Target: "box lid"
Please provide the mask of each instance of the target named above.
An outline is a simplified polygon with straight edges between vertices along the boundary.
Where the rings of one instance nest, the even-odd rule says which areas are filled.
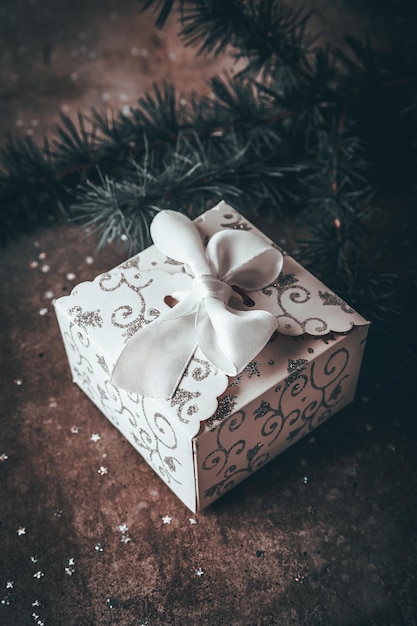
[[[108,272],[97,276],[94,281],[82,283],[75,287],[69,296],[65,296],[56,301],[56,308],[62,311],[88,335],[88,339],[98,347],[97,360],[104,359],[110,373],[127,340],[143,326],[150,323],[169,308],[171,300],[190,290],[193,278],[186,266],[166,257],[154,245]],[[281,250],[284,256],[283,268],[275,283],[260,291],[250,293],[251,306],[270,311],[277,318],[279,335],[294,336],[304,335],[320,337],[332,332],[347,333],[355,326],[369,323],[291,257]],[[231,379],[211,364],[197,348],[174,396],[168,400],[144,397],[144,405],[148,411],[158,411],[176,421],[192,440],[200,428],[200,423],[213,416],[218,407],[218,399],[227,389]],[[222,202],[194,221],[205,244],[214,233],[222,229],[251,230],[275,247],[279,247],[226,203]],[[266,346],[261,353],[259,363],[264,358],[270,363],[270,347]],[[283,364],[276,363],[276,377]],[[265,380],[271,380],[271,366]],[[137,354],[139,359],[146,359],[146,355]],[[257,378],[262,379],[262,371],[258,371]],[[263,386],[260,379],[254,386]]]

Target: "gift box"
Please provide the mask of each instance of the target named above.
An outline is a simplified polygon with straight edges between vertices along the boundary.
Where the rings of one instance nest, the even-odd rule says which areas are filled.
[[[203,509],[353,400],[369,326],[368,322],[229,205],[223,202],[193,221],[172,212],[159,213],[155,244],[115,268],[75,287],[71,294],[55,300],[55,309],[74,381],[193,513]]]

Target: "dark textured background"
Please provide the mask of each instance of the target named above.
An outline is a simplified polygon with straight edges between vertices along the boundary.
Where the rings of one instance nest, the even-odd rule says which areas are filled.
[[[378,401],[379,390],[362,375],[357,401],[198,516],[190,514],[123,438],[72,382],[52,306],[52,299],[69,292],[74,285],[116,265],[127,256],[112,247],[97,253],[94,239],[65,224],[40,231],[11,243],[2,253],[0,273],[1,346],[0,479],[0,625],[48,624],[52,626],[183,625],[412,626],[417,623],[417,489],[414,415],[405,416],[393,407],[383,410]],[[176,38],[173,20],[159,34],[149,16],[140,15],[136,1],[77,2],[44,0],[9,1],[0,4],[0,127],[2,142],[7,131],[39,137],[51,131],[61,109],[71,115],[91,107],[121,109],[149,88],[153,81],[167,78],[185,90],[208,90],[205,80],[229,60],[196,62],[192,50],[184,50]],[[340,3],[314,2],[319,14],[315,19],[330,40],[340,41],[342,31],[370,31],[371,21]],[[100,466],[107,467],[108,474],[99,475]],[[124,523],[129,528],[124,533],[117,528]],[[97,442],[90,440],[93,433],[101,435]]]

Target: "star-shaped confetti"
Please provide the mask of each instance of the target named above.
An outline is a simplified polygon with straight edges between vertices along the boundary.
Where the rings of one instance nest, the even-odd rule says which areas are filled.
[[[16,532],[17,532],[18,536],[21,536],[26,534],[26,530],[25,527],[19,527]]]
[[[104,475],[108,474],[108,468],[103,466],[100,466],[99,470],[98,468],[98,472],[100,475]]]
[[[7,454],[3,453],[1,454],[0,455],[0,462],[4,462],[5,461],[9,458]]]
[[[40,570],[39,570],[32,576],[35,578],[39,579],[44,576],[44,573]]]
[[[128,527],[125,523],[118,525],[118,530],[123,533],[124,533],[128,531]]]
[[[204,574],[204,572],[200,566],[199,568],[195,569],[195,575],[199,577],[203,576]]]
[[[73,567],[65,567],[65,573],[70,576],[75,572],[75,568]]]
[[[6,589],[10,589],[14,587],[14,581],[7,581],[6,584]]]
[[[99,544],[96,544],[94,548],[96,552],[103,552],[104,550],[104,546],[102,544],[98,543]]]
[[[189,521],[190,525],[195,525],[197,524],[197,520],[194,518],[189,518]]]
[[[32,555],[30,558],[31,562],[34,564],[38,562],[38,557],[36,555]]]
[[[98,442],[101,438],[99,434],[97,433],[93,433],[90,438],[92,442]]]
[[[79,432],[79,427],[75,425],[73,425],[70,430],[72,434],[78,434]]]
[[[68,566],[74,566],[75,564],[75,559],[73,557],[69,557],[71,558],[68,558]]]
[[[124,534],[123,534],[121,538],[121,542],[126,544],[130,542],[131,540],[131,539],[128,535]]]
[[[172,520],[172,518],[170,516],[166,515],[164,516],[162,516],[162,520],[163,524],[170,524]]]

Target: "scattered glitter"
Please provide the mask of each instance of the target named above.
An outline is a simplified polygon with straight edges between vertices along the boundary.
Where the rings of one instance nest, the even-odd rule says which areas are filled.
[[[45,292],[44,297],[44,298],[48,299],[52,299],[54,296],[54,295],[53,291],[49,290]]]
[[[122,241],[126,241],[128,240],[128,236],[126,234],[122,234],[120,237],[120,238]]]
[[[195,569],[195,575],[199,577],[203,576],[204,574],[204,572],[200,566],[198,569]]]
[[[317,514],[315,513],[317,512],[315,507],[311,505],[310,504],[307,508],[307,510],[308,514],[313,515]]]
[[[257,549],[256,552],[257,559],[258,558],[262,558],[265,554],[265,550],[261,549]]]
[[[99,434],[97,433],[93,433],[90,438],[92,442],[98,442],[101,438]]]
[[[303,575],[299,574],[294,577],[294,579],[297,583],[298,582],[304,583],[304,579],[305,577]]]
[[[63,514],[63,511],[58,509],[54,511],[54,517],[59,518],[61,518]]]
[[[74,434],[78,434],[79,432],[79,427],[75,425],[73,425],[70,430],[71,433]]]
[[[46,315],[48,313],[48,309],[45,307],[39,310],[39,314],[42,316]]]
[[[47,256],[45,252],[40,252],[42,253],[39,253],[38,257],[40,260],[44,260],[46,257]]]
[[[131,538],[127,535],[123,534],[121,538],[121,542],[126,544],[130,542],[131,540]]]
[[[99,543],[100,544],[96,544],[94,548],[96,552],[104,552],[104,547],[103,545]]]
[[[14,587],[14,581],[7,581],[6,584],[6,589],[10,589]]]
[[[106,605],[111,609],[116,607],[117,605],[117,599],[115,598],[107,598],[106,601]]]
[[[162,516],[162,520],[163,524],[170,524],[172,520],[172,518],[170,516],[166,515],[164,516]]]
[[[99,470],[98,468],[98,472],[100,475],[104,475],[108,474],[108,468],[103,466],[100,466]]]
[[[85,258],[85,262],[90,265],[94,263],[94,258],[90,256],[88,256]]]
[[[393,452],[396,451],[396,446],[393,444],[388,444],[387,447],[387,449]]]
[[[25,527],[19,527],[16,532],[17,532],[18,536],[21,536],[26,534],[26,530]]]
[[[34,564],[36,564],[38,561],[38,557],[36,555],[32,555],[30,558],[31,562]]]
[[[36,261],[31,261],[31,263],[29,265],[30,268],[33,269],[37,268],[38,266],[38,262]]]
[[[33,602],[32,603],[32,607],[41,607],[42,605],[42,603],[37,599]]]
[[[50,271],[50,266],[48,264],[44,264],[43,266],[42,264],[41,271],[44,273],[46,273]]]
[[[124,522],[123,524],[122,524],[118,526],[118,530],[123,533],[127,532],[129,530],[128,527]]]
[[[11,602],[11,597],[12,596],[8,595],[7,596],[1,599],[0,604],[2,605],[9,606]]]
[[[44,575],[44,573],[40,570],[39,570],[32,576],[35,578],[39,579],[43,577]]]
[[[15,379],[14,381],[17,386],[18,386],[22,385],[22,381],[23,383],[22,379]]]
[[[75,571],[75,568],[73,567],[68,567],[70,566],[66,567],[65,568],[65,573],[70,576],[72,576]]]
[[[76,274],[75,274],[71,272],[70,272],[66,274],[66,278],[69,280],[74,280],[76,278]]]
[[[5,461],[9,459],[7,458],[9,458],[7,454],[3,453],[1,454],[0,455],[0,462],[4,462]]]
[[[302,481],[305,485],[306,484],[308,483],[308,478],[307,476],[303,476]]]
[[[197,520],[194,518],[189,518],[189,521],[190,525],[195,525],[197,524]]]

